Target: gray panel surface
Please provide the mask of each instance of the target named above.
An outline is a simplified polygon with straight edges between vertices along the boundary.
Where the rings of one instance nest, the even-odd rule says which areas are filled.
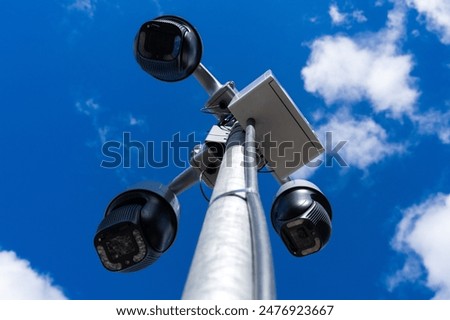
[[[308,123],[295,104],[278,82],[270,70],[269,70],[237,94],[230,104],[229,109],[239,122],[244,125],[249,118],[255,119],[256,125],[256,139],[260,144],[260,150],[277,179],[281,181],[301,167],[315,158],[323,152],[324,148]]]

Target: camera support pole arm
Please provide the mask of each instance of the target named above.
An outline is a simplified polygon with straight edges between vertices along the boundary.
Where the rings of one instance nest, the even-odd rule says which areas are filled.
[[[202,63],[200,63],[194,72],[193,75],[206,91],[207,92],[209,96],[213,96],[223,85],[216,79]]]
[[[181,194],[183,192],[188,189],[199,181],[200,173],[199,171],[191,166],[190,166],[181,173],[171,181],[168,187],[171,191],[177,195]]]

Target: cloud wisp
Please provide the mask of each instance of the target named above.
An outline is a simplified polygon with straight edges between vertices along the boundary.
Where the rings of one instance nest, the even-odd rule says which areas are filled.
[[[145,119],[134,115],[130,113],[110,117],[106,111],[105,107],[100,104],[96,99],[92,98],[80,99],[75,104],[75,109],[82,115],[88,118],[90,121],[95,134],[92,139],[89,139],[85,144],[90,148],[94,148],[99,158],[103,155],[102,151],[104,146],[109,142],[119,140],[125,131],[144,131],[146,128],[146,123]],[[115,172],[123,184],[128,184],[128,177],[134,172],[123,168],[118,168]]]
[[[421,114],[416,114],[412,116],[412,120],[418,125],[419,131],[422,134],[432,135],[436,135],[443,144],[450,144],[450,111],[444,112],[439,111],[435,110],[431,110]]]
[[[79,101],[75,103],[75,107],[78,112],[86,116],[91,119],[92,125],[96,131],[98,135],[98,139],[93,142],[87,143],[90,145],[100,145],[106,142],[108,134],[111,132],[111,127],[107,125],[101,125],[99,122],[99,114],[101,110],[100,104],[96,102],[94,98],[90,98],[83,101]]]
[[[21,259],[12,251],[0,251],[0,300],[58,300],[67,299],[61,289],[53,284],[53,282],[51,278],[45,275],[40,274],[31,268],[29,261]]]
[[[338,7],[336,4],[332,4],[329,8],[329,10],[328,12],[332,21],[332,22],[334,25],[338,25],[342,24],[346,22],[347,16],[346,14],[340,12]]]
[[[119,118],[115,118],[108,121],[112,124],[105,124],[106,121],[102,121],[100,115],[103,111],[103,110],[99,103],[93,98],[89,98],[85,100],[81,100],[75,103],[75,107],[77,111],[91,119],[92,125],[97,133],[97,139],[93,142],[87,143],[92,146],[101,146],[108,140],[121,136],[121,132],[115,127],[124,127],[128,128],[145,126],[145,120],[138,117],[130,113],[127,115]]]
[[[89,17],[93,19],[97,4],[97,0],[77,0],[67,6],[68,9],[73,11],[77,11],[85,14]]]
[[[447,267],[450,266],[450,256],[447,251],[450,246],[450,206],[450,195],[446,194],[437,194],[420,204],[411,207],[403,211],[403,218],[397,226],[396,234],[392,242],[393,249],[401,254],[404,258],[404,266],[394,273],[388,280],[388,288],[392,291],[404,283],[416,281],[424,277],[426,278],[425,285],[436,293],[434,299],[450,299],[450,274]]]
[[[355,21],[359,23],[363,23],[367,21],[367,19],[364,14],[365,13],[361,10],[355,10],[351,13],[347,13],[341,12],[337,4],[331,4],[329,8],[328,13],[331,19],[332,24],[337,26],[344,25],[350,22],[351,21]]]
[[[152,0],[157,10],[158,15],[163,15],[164,11],[163,12],[162,6],[160,2],[160,0]]]

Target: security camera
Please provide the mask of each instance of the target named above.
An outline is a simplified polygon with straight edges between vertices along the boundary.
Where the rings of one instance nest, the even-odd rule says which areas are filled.
[[[271,218],[273,226],[282,239],[287,248],[294,256],[301,257],[309,255],[319,251],[326,245],[330,237],[332,228],[331,226],[332,212],[330,204],[325,196],[317,186],[306,180],[293,180],[282,185],[277,193],[271,212]]]
[[[104,267],[109,271],[118,272],[128,272],[140,270],[152,264],[172,245],[177,232],[179,216],[179,203],[175,194],[167,188],[160,184],[149,182],[143,182],[116,196],[107,207],[104,218],[98,228],[94,238],[94,246]]]
[[[182,80],[193,73],[200,63],[202,54],[202,45],[200,36],[193,26],[188,22],[181,18],[174,16],[161,16],[145,23],[141,27],[136,36],[134,46],[134,51],[136,59],[142,69],[157,79],[170,82]]]

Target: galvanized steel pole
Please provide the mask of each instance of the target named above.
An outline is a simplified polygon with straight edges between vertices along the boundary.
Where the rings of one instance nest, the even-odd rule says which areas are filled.
[[[254,137],[254,123],[249,122],[247,137],[250,143],[244,147],[245,136],[241,126],[235,126],[230,135],[212,196],[199,239],[182,298],[187,299],[275,299],[275,289],[271,250],[264,213],[259,196],[257,184],[256,151]]]
[[[240,126],[235,126],[230,135],[215,186],[206,215],[183,294],[182,299],[254,299],[252,238],[247,204],[245,196],[244,148],[244,134]]]

